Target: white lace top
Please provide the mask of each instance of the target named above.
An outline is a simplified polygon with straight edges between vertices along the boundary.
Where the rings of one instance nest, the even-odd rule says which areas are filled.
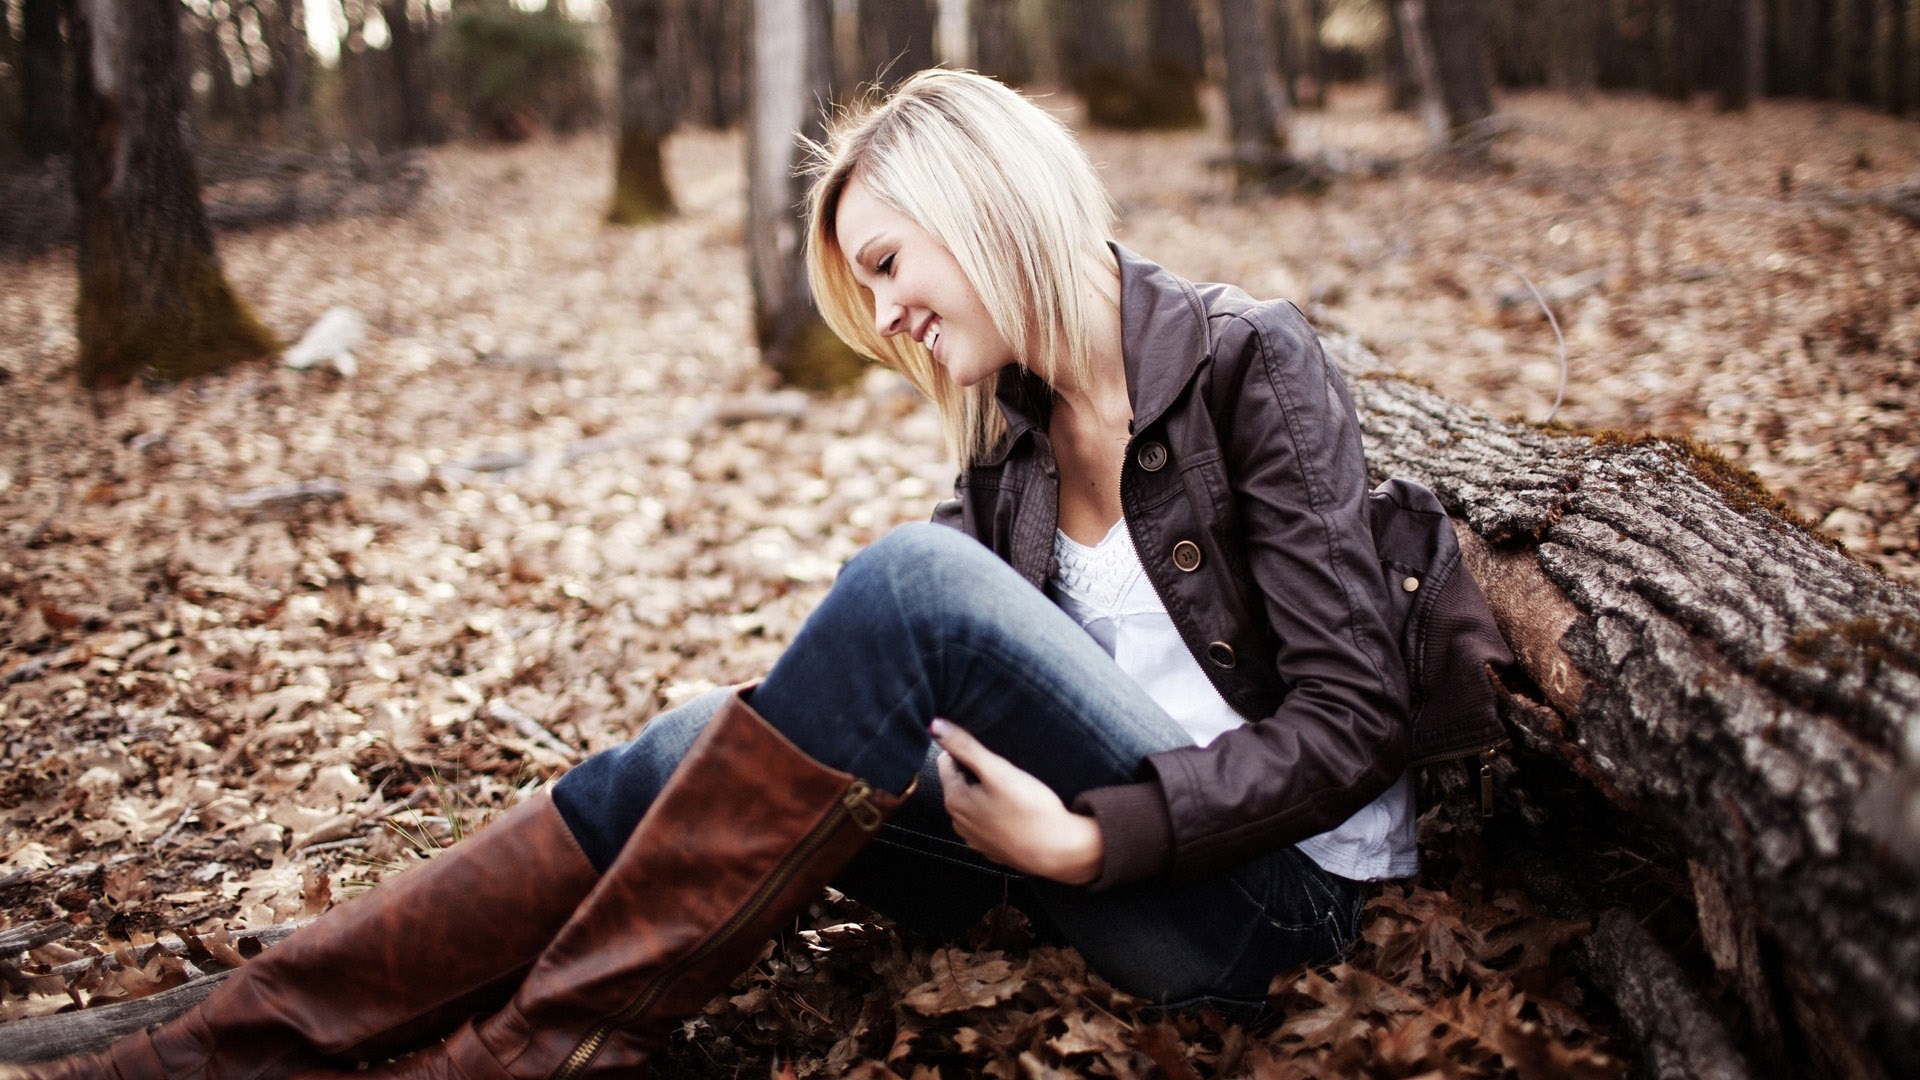
[[[1055,541],[1055,572],[1048,584],[1048,595],[1116,660],[1120,667],[1187,731],[1197,745],[1205,746],[1222,733],[1247,723],[1219,694],[1180,637],[1140,563],[1123,520],[1095,546],[1087,547],[1058,531]],[[1389,789],[1336,828],[1299,842],[1299,849],[1325,870],[1351,879],[1370,880],[1408,876],[1417,870],[1412,793],[1405,774]]]

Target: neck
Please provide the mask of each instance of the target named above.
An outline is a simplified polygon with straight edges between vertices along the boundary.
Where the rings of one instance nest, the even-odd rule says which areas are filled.
[[[1073,414],[1076,422],[1124,426],[1131,416],[1122,343],[1119,278],[1116,267],[1108,267],[1109,272],[1087,286],[1085,302],[1090,315],[1091,358],[1089,377],[1084,384],[1065,375],[1050,382],[1056,396],[1055,408]]]

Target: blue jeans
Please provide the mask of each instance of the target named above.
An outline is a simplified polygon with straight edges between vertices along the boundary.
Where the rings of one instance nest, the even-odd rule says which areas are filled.
[[[984,859],[961,843],[947,819],[927,725],[945,716],[1053,788],[1068,804],[1084,789],[1135,781],[1145,755],[1190,743],[1191,738],[1064,613],[979,543],[956,531],[931,524],[899,528],[853,559],[750,699],[755,710],[812,758],[897,793],[920,777],[914,793],[835,884],[910,930],[941,938],[957,935],[997,902],[1011,901],[1075,946],[1098,973],[1123,990],[1170,1008],[1212,1007],[1244,1020],[1259,1010],[1272,975],[1296,964],[1329,960],[1349,948],[1357,935],[1361,886],[1323,870],[1291,846],[1193,882],[1142,881],[1099,892],[1022,875]],[[653,718],[632,741],[589,758],[557,782],[555,802],[595,866],[607,867],[727,691],[715,691]]]

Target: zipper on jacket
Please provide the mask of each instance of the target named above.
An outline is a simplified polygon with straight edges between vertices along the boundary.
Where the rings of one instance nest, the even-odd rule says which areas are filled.
[[[762,912],[770,902],[850,817],[865,833],[877,831],[885,814],[870,800],[873,790],[865,781],[855,779],[829,814],[778,863],[766,881],[751,895],[746,905],[703,943],[651,979],[633,1002],[614,1016],[602,1020],[589,1030],[553,1076],[554,1080],[571,1080],[581,1074],[615,1030],[644,1014],[657,1002],[674,980],[699,961],[719,949]]]

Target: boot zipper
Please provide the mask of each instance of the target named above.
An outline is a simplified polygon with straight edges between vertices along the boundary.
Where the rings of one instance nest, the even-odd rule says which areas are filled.
[[[592,1027],[553,1076],[553,1080],[571,1080],[581,1074],[615,1030],[646,1012],[663,994],[674,979],[693,965],[728,942],[747,923],[756,918],[814,854],[830,840],[843,821],[850,817],[864,832],[876,832],[885,816],[870,800],[873,790],[866,782],[856,779],[826,818],[777,864],[769,878],[749,899],[746,905],[701,945],[655,976],[628,1007]]]

